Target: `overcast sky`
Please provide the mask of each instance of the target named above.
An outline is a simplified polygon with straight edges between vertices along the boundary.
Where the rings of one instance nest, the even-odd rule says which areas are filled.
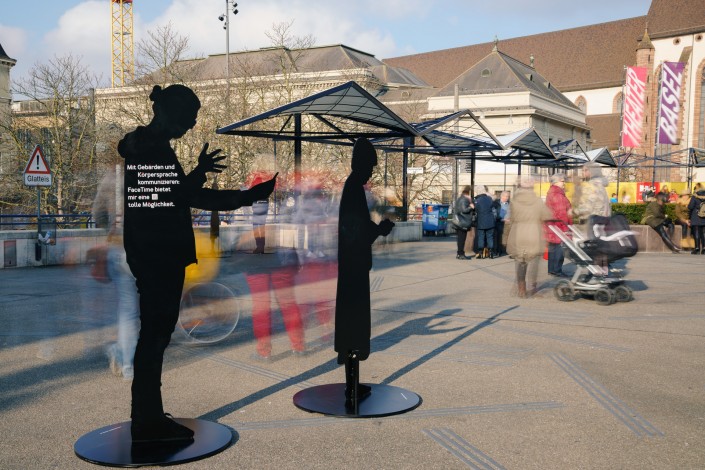
[[[496,35],[498,40],[646,15],[650,0],[492,0],[241,0],[238,4],[239,15],[231,17],[230,52],[269,46],[269,41],[264,33],[277,23],[293,20],[293,33],[299,36],[314,35],[317,45],[342,44],[368,52],[381,59],[492,41]],[[18,61],[12,72],[13,81],[24,77],[32,66],[55,56],[76,56],[108,85],[110,77],[110,0],[1,0],[0,5],[0,42],[8,55]],[[217,17],[225,11],[225,0],[134,0],[135,42],[144,36],[145,31],[170,22],[180,34],[189,37],[192,56],[225,53],[225,32]]]

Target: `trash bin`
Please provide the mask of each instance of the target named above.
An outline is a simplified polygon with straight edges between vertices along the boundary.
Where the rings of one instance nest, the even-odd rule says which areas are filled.
[[[424,235],[431,234],[431,233],[435,236],[441,233],[445,236],[447,228],[447,222],[449,205],[443,204],[422,204],[422,230]]]

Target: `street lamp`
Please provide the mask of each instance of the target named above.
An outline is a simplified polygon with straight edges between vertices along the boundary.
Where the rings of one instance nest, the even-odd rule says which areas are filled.
[[[223,28],[226,32],[226,94],[229,99],[229,17],[231,9],[234,16],[239,12],[237,8],[238,4],[232,0],[225,0],[225,13],[220,15],[218,18],[221,22],[224,22]]]

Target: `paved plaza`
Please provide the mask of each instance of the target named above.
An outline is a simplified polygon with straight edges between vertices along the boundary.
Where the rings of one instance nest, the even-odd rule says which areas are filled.
[[[640,253],[626,262],[626,277],[636,296],[632,302],[601,306],[588,298],[559,303],[551,291],[557,280],[546,275],[546,261],[541,261],[538,296],[523,300],[511,295],[514,267],[511,258],[455,260],[455,239],[439,237],[416,242],[377,246],[372,273],[372,355],[360,365],[362,382],[394,385],[416,392],[424,399],[420,407],[400,416],[366,419],[333,418],[305,412],[292,405],[293,394],[310,386],[344,381],[326,331],[307,306],[315,300],[334,301],[335,279],[300,286],[296,294],[304,307],[309,354],[292,356],[279,312],[275,312],[273,357],[268,363],[255,360],[251,318],[246,305],[235,331],[223,341],[205,346],[190,344],[177,332],[164,360],[163,391],[166,411],[178,417],[200,417],[232,428],[234,444],[220,454],[182,467],[198,469],[658,469],[705,469],[705,256]],[[0,269],[0,469],[80,469],[96,467],[75,457],[72,446],[80,436],[95,429],[129,419],[129,382],[110,373],[104,350],[116,333],[110,286],[92,282],[85,266]],[[220,282],[242,292],[244,266],[259,263],[265,256],[238,253],[221,261]]]

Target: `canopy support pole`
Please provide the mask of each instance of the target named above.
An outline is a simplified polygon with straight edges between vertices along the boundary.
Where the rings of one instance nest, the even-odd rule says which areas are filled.
[[[414,143],[414,137],[408,137],[404,138],[403,159],[402,164],[403,198],[402,205],[403,203],[403,221],[408,221],[409,205],[409,199],[408,176],[407,172],[408,170],[408,165],[409,147],[413,147]]]
[[[301,126],[301,114],[297,113],[294,117],[294,130],[295,134],[294,145],[294,194],[296,203],[298,203],[301,190],[301,177],[302,155],[302,141],[301,137],[302,133]]]

